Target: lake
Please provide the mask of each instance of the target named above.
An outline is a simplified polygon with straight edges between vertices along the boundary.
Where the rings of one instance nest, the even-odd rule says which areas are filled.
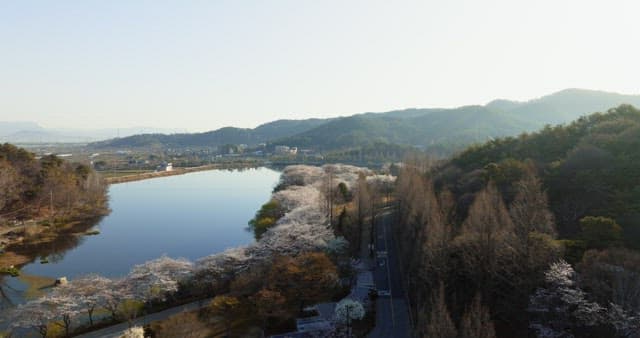
[[[39,281],[64,276],[71,280],[78,275],[96,273],[109,277],[118,277],[126,275],[132,266],[165,255],[172,257],[182,257],[193,260],[234,247],[248,244],[254,241],[253,233],[247,230],[247,223],[263,203],[267,201],[280,176],[279,172],[266,168],[229,171],[213,170],[112,185],[109,190],[111,213],[100,221],[94,228],[99,230],[100,234],[93,236],[83,236],[75,247],[49,258],[49,264],[40,264],[39,260],[22,267],[20,278],[6,278],[6,289],[10,291],[12,303],[21,302]]]

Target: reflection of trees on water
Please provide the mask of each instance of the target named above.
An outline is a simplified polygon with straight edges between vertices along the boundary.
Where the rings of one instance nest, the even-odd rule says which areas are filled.
[[[49,262],[57,262],[64,258],[65,253],[69,250],[74,248],[84,241],[84,237],[83,233],[92,227],[96,223],[90,223],[77,226],[55,236],[40,238],[36,238],[32,240],[28,240],[17,246],[11,246],[7,249],[14,252],[17,254],[26,256],[31,258],[30,264],[38,257],[48,257]]]
[[[17,294],[18,291],[9,286],[6,282],[6,276],[0,276],[0,313],[4,310],[13,306],[14,305],[11,299],[12,299],[11,294]]]
[[[21,268],[26,265],[33,263],[38,258],[42,259],[46,258],[49,263],[56,263],[63,260],[67,252],[81,244],[85,241],[84,233],[101,221],[102,217],[98,217],[78,224],[55,235],[47,234],[37,235],[31,238],[26,239],[21,243],[8,246],[5,250],[10,251],[22,256],[29,257],[30,261],[19,266]],[[20,295],[21,291],[13,288],[8,284],[7,279],[12,277],[0,275],[0,311],[14,305],[12,300],[23,298]]]

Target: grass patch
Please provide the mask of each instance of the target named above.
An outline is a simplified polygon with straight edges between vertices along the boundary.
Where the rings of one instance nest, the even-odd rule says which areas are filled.
[[[13,277],[18,277],[20,274],[20,270],[17,268],[13,266],[8,266],[10,267],[2,268],[0,269],[0,273],[3,274],[7,274]]]

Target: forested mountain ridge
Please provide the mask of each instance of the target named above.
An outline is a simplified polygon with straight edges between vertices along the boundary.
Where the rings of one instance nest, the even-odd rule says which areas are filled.
[[[205,147],[229,144],[243,144],[254,145],[261,143],[279,144],[328,151],[349,149],[383,143],[414,146],[430,149],[439,149],[448,154],[464,149],[468,144],[481,143],[496,137],[508,136],[538,129],[547,124],[566,123],[583,115],[627,103],[640,106],[640,95],[629,95],[577,89],[568,89],[541,98],[523,102],[496,100],[482,106],[469,106],[447,109],[409,109],[378,113],[366,113],[331,119],[282,120],[264,124],[254,129],[245,129],[229,127],[203,133],[166,135],[160,134],[138,135],[95,143],[95,147]]]
[[[552,125],[566,123],[586,114],[599,111],[603,111],[621,104],[631,104],[640,106],[640,95],[626,95],[597,91],[577,89],[568,89],[550,95],[524,102],[501,100],[495,100],[483,106],[466,106],[449,109],[412,109],[382,113],[368,113],[337,119],[316,128],[276,142],[292,146],[299,145],[327,150],[365,146],[380,142],[417,146],[431,150],[441,149],[445,153],[452,153],[462,149],[471,144],[484,142],[496,137],[517,135],[523,132],[533,131],[548,124]]]
[[[482,106],[467,106],[454,109],[438,110],[424,110],[424,115],[413,114],[406,117],[396,113],[369,114],[357,115],[338,119],[297,135],[274,142],[292,146],[313,147],[318,149],[329,150],[366,146],[378,143],[385,143],[426,147],[442,146],[456,148],[495,137],[517,134],[525,130],[529,130],[536,125],[513,117],[505,113],[490,110]]]
[[[279,120],[263,124],[253,129],[247,128],[224,127],[216,130],[200,133],[158,134],[143,134],[97,142],[91,145],[97,148],[122,147],[126,148],[131,147],[135,148],[140,147],[159,147],[163,148],[170,147],[213,147],[228,144],[239,144],[256,145],[260,143],[265,143],[273,139],[277,139],[297,134],[323,124],[331,119],[306,119],[304,120]]]
[[[411,291],[412,310],[416,317],[416,329],[422,337],[445,331],[448,336],[518,337],[523,336],[552,337],[634,337],[640,330],[640,245],[640,110],[628,105],[621,105],[606,112],[584,116],[565,126],[546,127],[537,132],[498,139],[471,147],[447,161],[408,160],[400,170],[397,187],[400,221],[395,229]]]

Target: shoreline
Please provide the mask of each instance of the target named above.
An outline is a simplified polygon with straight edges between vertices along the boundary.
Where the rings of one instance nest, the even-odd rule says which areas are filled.
[[[162,177],[187,174],[190,173],[203,171],[225,169],[234,169],[255,168],[265,165],[260,162],[241,162],[239,163],[219,163],[193,167],[179,167],[169,171],[163,171],[134,174],[116,177],[105,177],[104,180],[106,184],[110,185],[144,180]]]
[[[108,214],[108,208],[91,215],[79,216],[51,226],[45,226],[36,221],[31,221],[19,226],[1,228],[0,240],[3,244],[3,251],[0,255],[0,270],[12,266],[21,267],[36,260],[39,255],[35,254],[34,247],[46,245],[58,241],[67,236],[73,236],[77,238],[91,234],[86,232],[97,223],[101,218]],[[65,246],[61,245],[58,249],[65,251]]]

